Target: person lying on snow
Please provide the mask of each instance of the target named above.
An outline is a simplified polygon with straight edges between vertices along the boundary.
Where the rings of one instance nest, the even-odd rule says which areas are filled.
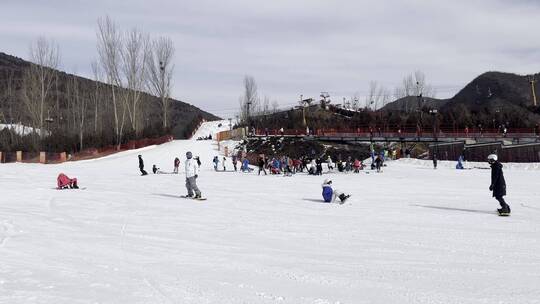
[[[77,179],[75,178],[70,178],[66,175],[62,173],[60,173],[57,178],[57,189],[69,189],[67,188],[75,189],[79,189],[79,188],[77,184]]]
[[[343,204],[350,196],[333,189],[332,186],[332,181],[328,179],[325,179],[322,185],[322,190],[323,188],[322,194],[323,198],[326,203],[331,203],[335,202],[336,198],[340,198],[340,204]]]

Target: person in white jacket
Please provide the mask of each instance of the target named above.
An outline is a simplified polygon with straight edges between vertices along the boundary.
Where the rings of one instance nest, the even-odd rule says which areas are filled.
[[[192,157],[192,153],[188,151],[186,154],[185,168],[186,182],[186,186],[188,193],[187,197],[193,197],[195,191],[195,198],[201,198],[201,193],[196,183],[196,179],[198,178],[198,174],[199,168],[196,161]]]

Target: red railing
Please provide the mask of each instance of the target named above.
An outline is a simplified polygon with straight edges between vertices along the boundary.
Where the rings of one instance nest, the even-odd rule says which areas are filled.
[[[309,130],[309,135],[324,136],[357,137],[398,137],[403,138],[426,137],[434,137],[433,129],[419,129],[408,127],[404,127],[401,129],[396,128],[392,129],[386,128],[385,129],[371,128],[341,129],[328,128],[313,130]],[[538,131],[533,128],[523,128],[507,129],[506,133],[496,129],[481,129],[476,128],[470,129],[458,129],[445,126],[438,128],[437,137],[442,138],[476,138],[480,137],[501,138],[529,138],[539,136]],[[254,135],[263,136],[301,136],[308,135],[308,129],[284,129],[283,131],[276,129],[267,130],[265,129],[257,129]]]

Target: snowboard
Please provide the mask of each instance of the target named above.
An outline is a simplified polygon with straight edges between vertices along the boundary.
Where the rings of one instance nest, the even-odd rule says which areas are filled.
[[[86,190],[87,188],[87,187],[71,188],[60,188],[56,187],[52,189],[59,190]]]
[[[341,205],[345,203],[348,199],[349,197],[350,199],[350,195],[346,196],[342,201],[340,198],[339,204]]]
[[[199,198],[191,197],[190,197],[186,195],[182,195],[179,197],[189,199],[203,201],[208,199],[204,197]]]
[[[501,216],[510,216],[510,213],[504,212],[500,212],[498,209],[497,211],[498,215]]]

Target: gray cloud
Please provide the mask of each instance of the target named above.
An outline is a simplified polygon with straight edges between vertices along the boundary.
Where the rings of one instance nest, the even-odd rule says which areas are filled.
[[[60,44],[64,69],[89,76],[89,63],[95,56],[95,31],[97,18],[109,14],[124,30],[135,26],[154,35],[167,35],[174,39],[177,50],[174,96],[225,117],[234,116],[242,90],[243,75],[250,74],[257,80],[261,95],[266,95],[284,105],[293,104],[299,94],[316,97],[320,91],[330,91],[337,101],[354,93],[365,94],[370,79],[391,87],[398,85],[404,75],[418,69],[422,70],[438,90],[440,97],[450,97],[463,85],[482,72],[496,70],[526,74],[540,71],[540,43],[535,32],[540,5],[533,1],[458,0],[454,1],[393,0],[381,1],[327,1],[309,0],[287,1],[256,1],[240,0],[218,1],[201,0],[195,1],[104,1],[61,0],[45,1],[20,1],[4,0],[0,12],[0,50],[26,59],[29,44],[40,35],[55,39]]]

